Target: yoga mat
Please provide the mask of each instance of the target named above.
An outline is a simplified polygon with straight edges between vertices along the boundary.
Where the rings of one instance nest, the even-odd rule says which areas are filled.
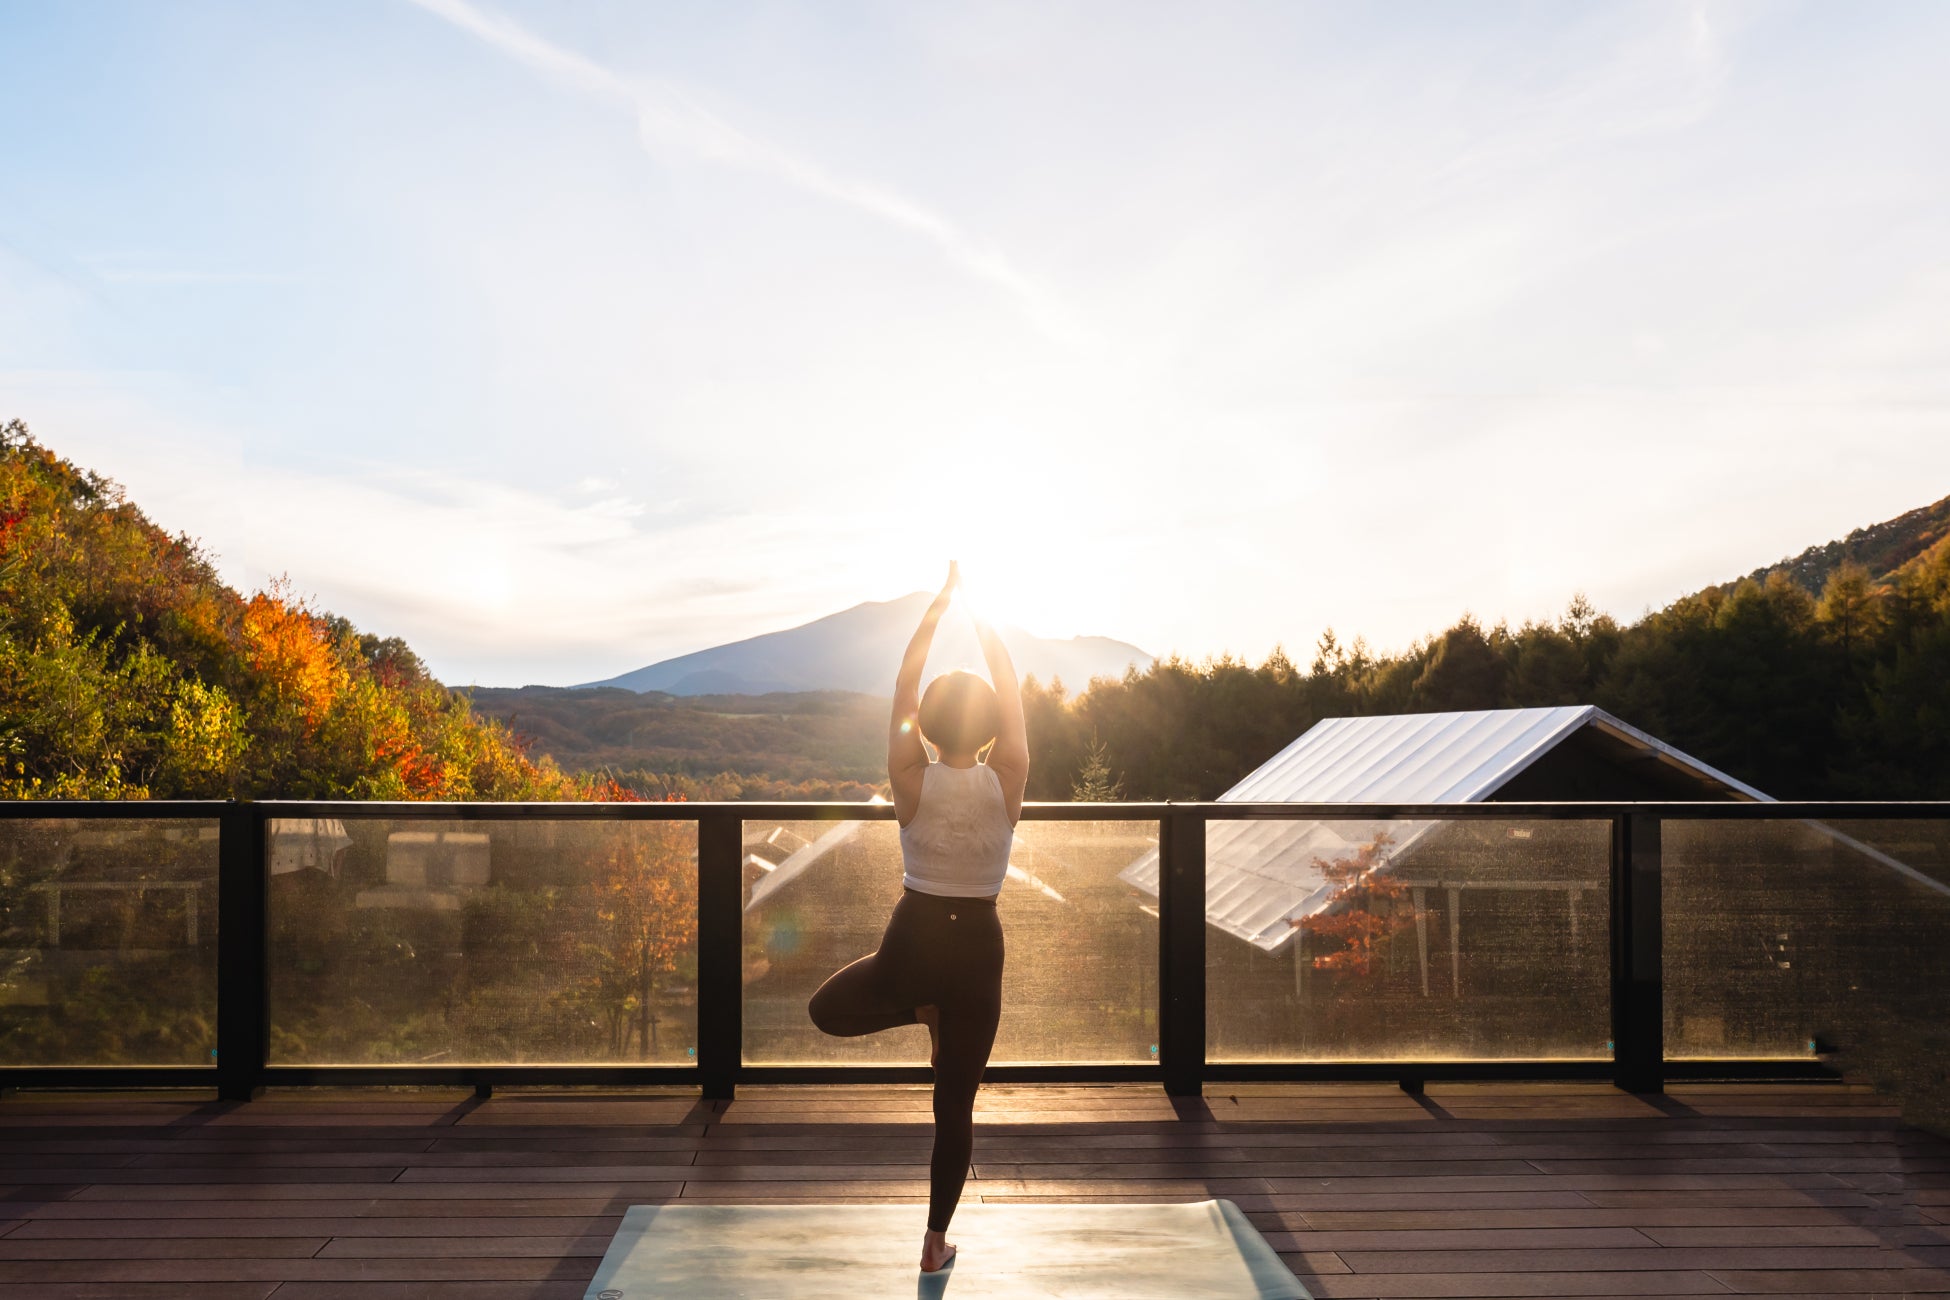
[[[913,1296],[927,1300],[1303,1300],[1310,1296],[1237,1206],[1226,1200],[1174,1204],[965,1204],[958,1209],[949,1236],[961,1249],[951,1269],[923,1275],[917,1267],[925,1214],[921,1206],[815,1204],[774,1206],[632,1206],[628,1211],[585,1295],[585,1300],[648,1300],[659,1296],[692,1300],[852,1300]]]

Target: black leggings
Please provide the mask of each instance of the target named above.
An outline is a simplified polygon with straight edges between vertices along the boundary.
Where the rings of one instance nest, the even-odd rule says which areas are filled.
[[[993,899],[940,897],[909,891],[897,903],[877,951],[835,972],[813,995],[808,1009],[815,1026],[831,1036],[856,1036],[917,1022],[916,1008],[930,1004],[939,1009],[938,1047],[933,1094],[934,1142],[930,1166],[929,1230],[945,1231],[956,1207],[971,1163],[973,1137],[972,1108],[999,1022],[1004,941]]]

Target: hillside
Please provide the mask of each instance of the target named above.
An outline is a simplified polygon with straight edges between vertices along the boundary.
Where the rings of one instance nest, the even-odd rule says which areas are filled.
[[[799,626],[661,661],[587,686],[686,696],[831,691],[887,695],[903,650],[932,596],[917,592],[891,601],[864,603]],[[1036,637],[1018,628],[1000,628],[1020,675],[1081,685],[1099,676],[1121,677],[1128,667],[1148,668],[1152,657],[1134,646],[1100,636],[1058,640]],[[978,667],[982,658],[967,620],[953,618],[943,623],[930,663],[930,672],[958,666]]]
[[[603,772],[644,794],[682,793],[692,797],[865,797],[884,781],[888,700],[840,692],[685,697],[612,688],[523,687],[518,689],[468,688],[463,692],[477,714],[504,723],[569,771]]]
[[[0,788],[0,798],[129,798],[577,799],[605,792],[527,756],[504,725],[475,717],[464,701],[433,680],[403,642],[361,633],[344,620],[312,610],[281,588],[246,596],[222,583],[196,543],[158,529],[110,480],[57,457],[16,422],[0,427]]]
[[[1858,529],[1844,538],[1807,549],[1794,556],[1754,571],[1749,577],[1761,583],[1774,573],[1781,573],[1810,594],[1819,595],[1833,574],[1845,563],[1861,565],[1874,583],[1884,583],[1950,534],[1950,496],[1937,502],[1908,512],[1893,519]]]

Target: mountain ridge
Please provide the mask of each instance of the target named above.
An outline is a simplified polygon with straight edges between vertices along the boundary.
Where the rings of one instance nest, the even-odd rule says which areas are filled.
[[[680,696],[773,694],[827,690],[883,695],[889,692],[902,653],[931,597],[916,591],[887,601],[868,601],[804,623],[662,660],[609,678],[577,684],[569,689],[615,688]],[[1108,637],[1041,638],[1014,626],[997,629],[1022,675],[1083,685],[1096,676],[1121,676],[1128,667],[1148,669],[1154,658],[1139,647]],[[971,621],[952,612],[942,624],[928,662],[931,673],[958,667],[980,668],[982,659]]]

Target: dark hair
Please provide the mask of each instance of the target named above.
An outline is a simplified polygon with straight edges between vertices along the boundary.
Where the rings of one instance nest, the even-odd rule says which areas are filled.
[[[999,705],[995,691],[987,681],[972,672],[957,670],[936,677],[924,691],[919,710],[919,722],[922,735],[938,748],[958,752],[980,749],[995,739],[999,728]]]

